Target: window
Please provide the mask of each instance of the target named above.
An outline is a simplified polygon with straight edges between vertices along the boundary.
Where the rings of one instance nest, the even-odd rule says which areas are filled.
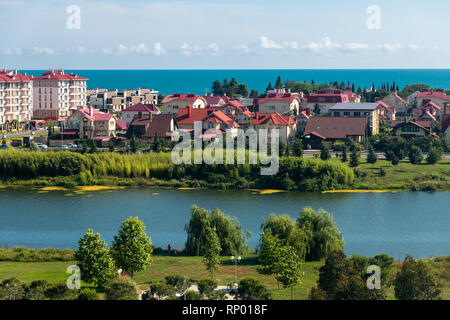
[[[344,116],[350,116],[350,112],[344,112]]]
[[[354,116],[357,117],[361,116],[360,115],[360,112],[354,112]]]

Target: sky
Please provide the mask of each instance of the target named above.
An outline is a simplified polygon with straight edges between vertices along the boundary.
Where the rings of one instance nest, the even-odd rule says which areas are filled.
[[[280,0],[276,1],[254,0],[205,1],[201,0],[179,1],[173,0],[155,1],[133,0],[122,1],[86,0],[34,0],[0,0],[0,68],[35,69],[63,68],[70,69],[357,69],[450,68],[450,43],[448,39],[450,2],[446,0],[340,0]]]

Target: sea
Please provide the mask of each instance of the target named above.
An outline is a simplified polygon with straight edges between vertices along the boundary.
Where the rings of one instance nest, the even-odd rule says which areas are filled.
[[[259,92],[264,92],[269,82],[274,83],[279,75],[283,81],[288,80],[322,83],[327,83],[336,81],[348,83],[368,89],[374,84],[378,87],[387,82],[395,82],[400,88],[413,83],[424,83],[433,88],[450,89],[450,69],[335,69],[331,70],[319,69],[228,69],[224,70],[65,70],[65,72],[72,72],[89,79],[88,88],[126,89],[145,88],[154,89],[165,95],[176,93],[188,93],[201,94],[210,93],[212,83],[216,80],[230,79],[235,77],[239,83],[243,83],[248,85],[249,90],[255,89]],[[20,70],[30,75],[40,76],[44,70]]]

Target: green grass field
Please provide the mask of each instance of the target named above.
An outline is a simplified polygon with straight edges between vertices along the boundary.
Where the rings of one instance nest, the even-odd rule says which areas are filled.
[[[376,164],[371,164],[361,159],[361,164],[357,167],[361,174],[359,177],[355,177],[354,189],[393,190],[422,190],[426,191],[441,190],[450,190],[450,160],[443,160],[438,163],[433,165],[429,165],[424,161],[419,165],[412,165],[407,159],[401,161],[397,166],[393,166],[391,162],[384,160],[378,160]],[[380,168],[384,168],[386,172],[385,176],[380,175]]]
[[[150,282],[153,281],[163,280],[166,275],[173,274],[180,274],[191,280],[198,280],[204,277],[209,277],[209,274],[202,262],[202,257],[182,257],[154,256],[151,263],[145,271],[140,272],[135,275],[134,279],[139,289],[147,289]],[[15,277],[23,282],[28,283],[34,280],[44,279],[50,282],[54,282],[67,279],[66,268],[76,262],[0,262],[0,281],[8,278]],[[277,283],[273,277],[269,276],[260,275],[257,271],[258,264],[256,256],[250,256],[243,259],[238,265],[238,278],[253,276],[259,278],[263,283],[272,293],[274,299],[290,299],[290,289],[278,288]],[[293,299],[306,299],[309,291],[316,283],[318,278],[318,270],[321,264],[318,262],[308,262],[304,264],[305,276],[301,284],[294,289]],[[450,259],[437,262],[428,262],[437,278],[445,285],[443,291],[443,298],[447,300],[450,299]],[[216,279],[220,285],[226,285],[235,281],[235,267],[228,257],[223,257],[222,265],[216,275]],[[389,299],[393,299],[394,292],[392,287],[387,291]],[[82,286],[89,286],[91,285],[82,282]]]

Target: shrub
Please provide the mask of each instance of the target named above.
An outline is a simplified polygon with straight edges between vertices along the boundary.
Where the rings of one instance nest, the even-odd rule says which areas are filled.
[[[138,295],[136,289],[135,284],[131,282],[115,281],[111,282],[105,286],[105,295],[107,300],[123,300],[124,298],[133,300],[137,300],[138,299]]]
[[[353,148],[350,158],[350,166],[353,167],[357,167],[359,164],[359,156],[358,152],[356,148]]]
[[[15,278],[9,278],[11,279],[7,279],[0,283],[0,300],[22,300],[25,292],[22,285],[20,281]]]
[[[369,152],[367,158],[367,162],[373,164],[375,164],[377,161],[377,156],[375,152],[373,147],[371,145],[369,148]]]
[[[238,299],[245,300],[271,300],[272,297],[268,289],[257,279],[253,277],[246,277],[248,278],[241,279],[239,283],[236,295]]]
[[[217,286],[217,282],[212,279],[206,278],[202,279],[201,278],[198,282],[198,289],[200,294],[205,296],[209,298],[214,296],[214,290]]]
[[[410,163],[415,164],[420,164],[422,161],[423,160],[422,151],[421,149],[415,146],[411,146],[409,150],[408,157],[410,161]]]
[[[81,289],[79,294],[78,296],[78,300],[98,300],[98,296],[96,290],[92,288],[84,288],[82,289]]]
[[[321,146],[320,158],[325,161],[325,160],[329,160],[331,157],[331,155],[328,146],[324,143],[322,143]]]
[[[428,153],[426,160],[428,164],[435,164],[439,161],[440,161],[442,157],[442,154],[441,150],[435,147],[431,147]]]

